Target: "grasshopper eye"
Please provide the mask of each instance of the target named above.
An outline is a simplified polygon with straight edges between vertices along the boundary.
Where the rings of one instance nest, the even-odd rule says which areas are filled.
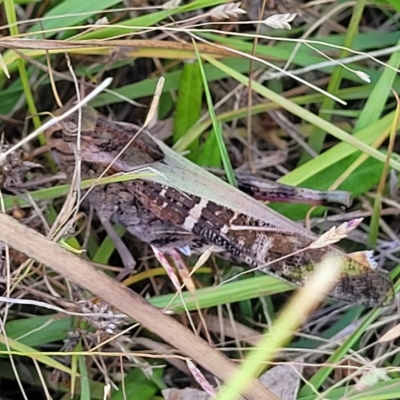
[[[52,138],[57,139],[62,139],[63,137],[63,132],[61,129],[59,130],[54,131],[51,135]]]

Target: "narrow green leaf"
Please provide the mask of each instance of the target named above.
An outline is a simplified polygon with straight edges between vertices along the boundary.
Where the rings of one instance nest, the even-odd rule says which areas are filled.
[[[7,338],[12,338],[28,346],[34,347],[55,342],[64,340],[67,336],[67,332],[71,329],[71,316],[62,317],[56,313],[52,315],[36,316],[31,316],[10,321],[6,323]],[[0,348],[2,351],[5,349],[2,345]]]
[[[358,31],[358,27],[362,17],[366,2],[365,0],[360,0],[355,3],[353,13],[343,41],[343,47],[351,48],[354,40]],[[321,152],[326,135],[324,131],[318,127],[314,127],[308,141],[310,147],[318,153]],[[337,65],[334,69],[329,81],[329,84],[327,90],[330,93],[337,94],[342,82],[344,69],[341,65]],[[335,105],[333,99],[325,97],[320,108],[319,117],[326,119],[327,121],[331,121],[331,115],[323,113],[323,110],[329,109],[333,109]],[[299,162],[300,165],[312,158],[308,153],[304,152]],[[338,58],[344,58],[348,56],[350,51],[342,49],[339,54]]]
[[[133,399],[148,400],[155,399],[154,395],[158,392],[158,388],[153,381],[162,379],[163,369],[158,368],[150,369],[151,365],[150,364],[146,375],[140,368],[132,368],[128,373],[124,379],[124,390],[122,390],[122,383],[119,391],[113,393],[111,400],[118,400]],[[143,359],[143,365],[147,362]],[[140,360],[136,361],[140,363]]]
[[[214,130],[212,130],[204,143],[201,147],[199,155],[196,160],[196,164],[208,167],[221,167],[221,154],[219,150],[218,144],[217,137]]]
[[[80,387],[81,391],[80,395],[80,399],[83,400],[91,399],[90,380],[89,372],[86,364],[86,360],[85,356],[79,354],[78,358],[79,372],[81,376],[80,379]],[[78,351],[83,351],[82,346],[80,342],[76,349]]]
[[[237,183],[229,157],[224,141],[222,133],[221,125],[217,119],[212,101],[211,94],[208,86],[208,82],[203,65],[200,54],[198,50],[197,46],[195,46],[196,54],[199,64],[201,70],[201,74],[203,82],[209,112],[213,125],[218,145],[228,182],[233,186],[237,187]]]
[[[378,134],[369,130],[364,130],[372,136],[370,141],[364,140],[364,136],[361,131],[356,133],[360,135],[351,135],[334,125],[320,118],[309,111],[293,103],[284,97],[269,90],[256,82],[253,82],[252,89],[256,92],[290,112],[308,122],[323,129],[344,143],[340,143],[347,152],[353,153],[357,149],[383,162],[386,161],[385,155],[368,145],[377,138]],[[249,81],[247,77],[229,68],[221,62],[213,58],[204,55],[203,57],[212,64],[220,68],[228,73],[235,79],[247,86]],[[391,156],[390,165],[396,170],[400,171],[400,163]],[[387,121],[388,115],[381,119]],[[297,173],[300,167],[291,173]],[[281,181],[283,183],[291,183]]]
[[[394,149],[400,114],[400,106],[398,103],[397,105],[394,118],[392,123],[388,148],[387,161],[384,165],[381,178],[377,190],[376,197],[374,201],[373,210],[370,223],[370,228],[368,234],[368,243],[370,247],[375,247],[377,242],[379,231],[380,223],[380,218],[382,207],[382,198],[389,171],[388,161]]]
[[[54,35],[54,30],[58,30],[64,28],[72,27],[82,23],[87,23],[92,16],[117,4],[120,3],[120,0],[102,0],[92,1],[70,0],[64,0],[50,9],[41,20],[41,22],[33,26],[29,31],[34,32],[45,30],[50,32],[42,34],[45,38]]]
[[[68,374],[71,374],[71,369],[66,366],[53,358],[49,356],[43,354],[39,351],[31,347],[25,345],[9,337],[6,338],[2,335],[0,335],[0,343],[3,345],[7,344],[9,347],[11,352],[20,356],[25,356],[33,359],[51,368],[55,368]],[[6,351],[2,351],[3,354],[8,354],[8,350],[4,350]]]
[[[387,3],[391,5],[397,12],[398,13],[400,13],[400,4],[398,0],[387,0]]]
[[[189,129],[199,120],[201,114],[202,98],[203,90],[199,66],[197,62],[185,62],[180,79],[174,121],[173,142],[175,143],[184,136]],[[188,149],[189,150],[188,159],[195,160],[198,154],[199,146],[199,140],[192,142]]]
[[[180,11],[180,8],[177,8],[173,10],[165,10],[157,11],[118,23],[116,26],[111,25],[108,27],[97,29],[82,35],[79,37],[81,40],[100,39],[107,39],[116,37],[120,37],[123,35],[130,35],[144,28],[158,24],[165,19],[175,14]]]
[[[151,304],[159,308],[165,308],[165,307],[176,312],[194,311],[200,309],[212,307],[219,305],[241,301],[284,292],[294,289],[294,286],[278,278],[267,275],[261,275],[231,282],[214,287],[210,287],[198,289],[195,293],[184,292],[178,297],[175,293],[154,297],[148,300]]]
[[[315,391],[318,390],[328,377],[334,368],[334,365],[344,358],[347,353],[358,340],[365,331],[378,317],[382,313],[381,309],[375,309],[366,316],[363,322],[356,331],[349,336],[333,353],[325,362],[325,366],[319,369],[309,381],[309,385],[305,385],[300,392],[300,397],[315,394]]]
[[[382,114],[383,111],[386,106],[388,98],[392,96],[391,88],[398,74],[396,69],[400,67],[400,52],[394,52],[386,63],[394,68],[385,68],[379,78],[369,96],[365,105],[362,110],[359,118],[354,129],[354,133],[360,130],[367,127],[378,120]],[[400,41],[396,44],[400,45]]]
[[[109,260],[115,249],[115,247],[113,243],[109,237],[107,236],[103,241],[97,250],[92,259],[93,262],[96,263],[104,264],[105,265],[109,263]],[[115,225],[114,228],[115,231],[121,238],[125,232],[125,229],[120,225]]]

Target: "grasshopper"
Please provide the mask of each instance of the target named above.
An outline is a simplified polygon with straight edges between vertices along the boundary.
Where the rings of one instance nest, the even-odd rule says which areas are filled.
[[[105,228],[122,256],[127,250],[112,230],[110,220],[121,223],[129,232],[163,252],[170,252],[179,249],[183,252],[200,252],[212,245],[217,251],[227,253],[243,263],[301,286],[326,254],[331,253],[341,257],[344,267],[341,277],[329,295],[339,300],[371,306],[380,306],[388,304],[393,300],[393,286],[384,272],[375,268],[365,252],[347,255],[336,247],[308,248],[317,239],[313,233],[275,212],[246,194],[236,189],[174,152],[167,146],[144,131],[137,137],[138,127],[108,120],[91,107],[83,107],[82,111],[82,126],[80,131],[82,170],[82,177],[104,174],[124,173],[150,166],[154,176],[94,187],[88,198],[96,210]],[[50,128],[46,134],[50,148],[61,169],[68,174],[74,168],[78,129],[77,114]],[[324,204],[331,199],[342,203],[348,201],[342,193],[328,194],[286,187],[280,191],[275,186],[272,192],[272,199],[279,197],[290,200],[302,198],[318,204]],[[268,198],[268,193],[261,195],[255,178],[243,178],[241,184],[239,175],[239,183],[247,192],[258,191],[258,198]]]

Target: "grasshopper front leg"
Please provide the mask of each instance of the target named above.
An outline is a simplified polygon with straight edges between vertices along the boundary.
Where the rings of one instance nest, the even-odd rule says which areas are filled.
[[[109,236],[121,258],[124,268],[117,276],[117,280],[121,280],[133,272],[136,266],[136,261],[122,239],[119,237],[111,223],[111,220],[115,219],[115,213],[118,209],[119,198],[118,197],[118,187],[112,184],[105,187],[95,187],[89,194],[88,199],[89,203],[93,206],[99,219],[107,234]]]

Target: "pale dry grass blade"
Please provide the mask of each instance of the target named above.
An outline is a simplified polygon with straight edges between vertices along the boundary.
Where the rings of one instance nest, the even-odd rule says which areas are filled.
[[[400,336],[400,324],[397,324],[388,331],[381,337],[378,340],[379,343],[383,343],[395,340],[396,339]]]

